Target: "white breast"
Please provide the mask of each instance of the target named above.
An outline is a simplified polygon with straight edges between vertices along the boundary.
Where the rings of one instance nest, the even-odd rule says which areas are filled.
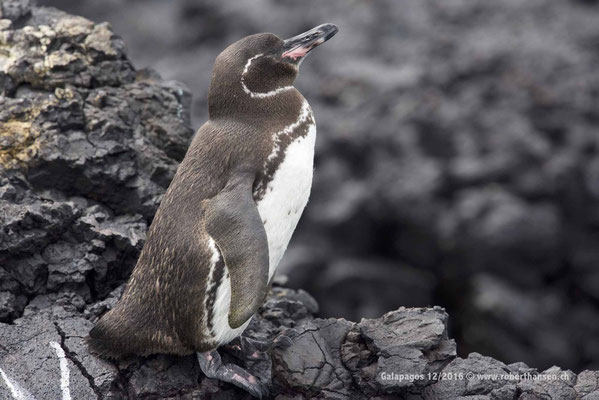
[[[296,139],[287,146],[283,160],[277,169],[268,185],[262,198],[257,204],[259,213],[262,219],[267,236],[269,252],[269,280],[273,276],[290,240],[308,200],[312,184],[314,151],[316,132],[315,124],[311,124],[306,135]],[[214,305],[213,322],[214,335],[212,339],[219,344],[225,344],[241,334],[251,320],[249,320],[237,329],[231,329],[228,323],[231,295],[230,275],[226,272],[221,283],[218,288]],[[211,262],[209,285],[213,284],[212,277],[216,264],[221,256],[211,237],[209,243],[213,256]],[[306,102],[306,111],[303,107],[298,120],[307,118],[306,113],[312,114]],[[290,134],[299,123],[288,126],[286,134]],[[276,147],[273,152],[281,150]]]
[[[285,156],[267,187],[264,196],[257,204],[267,234],[269,253],[269,280],[273,275],[286,249],[308,200],[312,184],[313,170],[314,149],[316,134],[315,124],[311,124],[306,135],[298,138],[289,144],[285,150]]]

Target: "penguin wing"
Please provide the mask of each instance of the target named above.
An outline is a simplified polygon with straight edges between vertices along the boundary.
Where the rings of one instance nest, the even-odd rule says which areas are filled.
[[[205,201],[205,228],[208,234],[212,237],[221,253],[225,264],[229,272],[231,284],[231,297],[230,310],[228,319],[230,327],[234,329],[239,327],[251,317],[263,303],[268,291],[269,252],[266,233],[256,204],[253,198],[252,190],[255,174],[247,172],[234,174],[221,192],[214,197]]]

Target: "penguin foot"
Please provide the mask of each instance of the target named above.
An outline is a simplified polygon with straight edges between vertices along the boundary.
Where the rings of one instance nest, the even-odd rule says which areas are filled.
[[[224,348],[227,353],[230,354],[239,359],[249,361],[256,361],[268,359],[270,351],[275,348],[287,348],[291,346],[292,342],[288,336],[281,334],[273,339],[259,339],[240,336]]]
[[[230,383],[246,391],[255,397],[261,399],[268,396],[268,390],[267,386],[263,384],[253,375],[244,369],[234,364],[223,364],[219,353],[215,350],[209,352],[197,353],[198,362],[202,371],[207,377]]]
[[[273,344],[273,348],[280,348],[285,349],[291,347],[293,343],[292,339],[288,336],[283,334],[280,334],[274,339]]]
[[[241,360],[252,361],[266,360],[269,357],[267,353],[270,347],[267,342],[244,337],[239,337],[231,343],[225,346],[224,350],[228,353]]]

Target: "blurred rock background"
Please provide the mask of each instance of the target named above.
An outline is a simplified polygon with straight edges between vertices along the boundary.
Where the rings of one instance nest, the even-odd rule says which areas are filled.
[[[195,129],[206,119],[206,96],[214,58],[226,45],[246,35],[267,30],[286,38],[328,21],[341,27],[337,36],[303,62],[297,86],[314,108],[319,134],[313,195],[281,267],[291,286],[304,288],[317,298],[323,315],[348,318],[375,317],[399,306],[441,305],[448,308],[460,355],[476,351],[508,362],[523,361],[541,369],[555,364],[575,370],[599,368],[599,72],[599,5],[597,1],[505,0],[500,2],[455,0],[304,1],[132,0],[39,0],[38,4],[54,6],[97,22],[108,21],[128,45],[128,54],[137,68],[152,66],[166,79],[177,79],[190,87],[193,94],[192,116]]]

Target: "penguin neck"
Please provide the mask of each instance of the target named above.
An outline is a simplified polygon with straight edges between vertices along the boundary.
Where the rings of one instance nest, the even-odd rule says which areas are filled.
[[[260,201],[266,193],[267,186],[273,178],[275,173],[284,159],[288,147],[295,141],[302,137],[307,136],[313,127],[315,122],[312,110],[307,101],[304,98],[298,111],[296,109],[296,116],[293,121],[289,121],[283,126],[280,125],[270,131],[270,138],[271,150],[264,162],[263,168],[258,174],[254,185],[253,196],[256,201]]]
[[[294,121],[300,112],[305,99],[295,87],[291,86],[276,90],[276,94],[270,94],[266,96],[253,96],[247,93],[238,79],[235,85],[229,83],[225,85],[211,86],[209,97],[209,116],[210,120],[231,119],[244,123],[248,123],[257,126],[268,125],[266,126],[278,125],[278,123],[287,124]]]

